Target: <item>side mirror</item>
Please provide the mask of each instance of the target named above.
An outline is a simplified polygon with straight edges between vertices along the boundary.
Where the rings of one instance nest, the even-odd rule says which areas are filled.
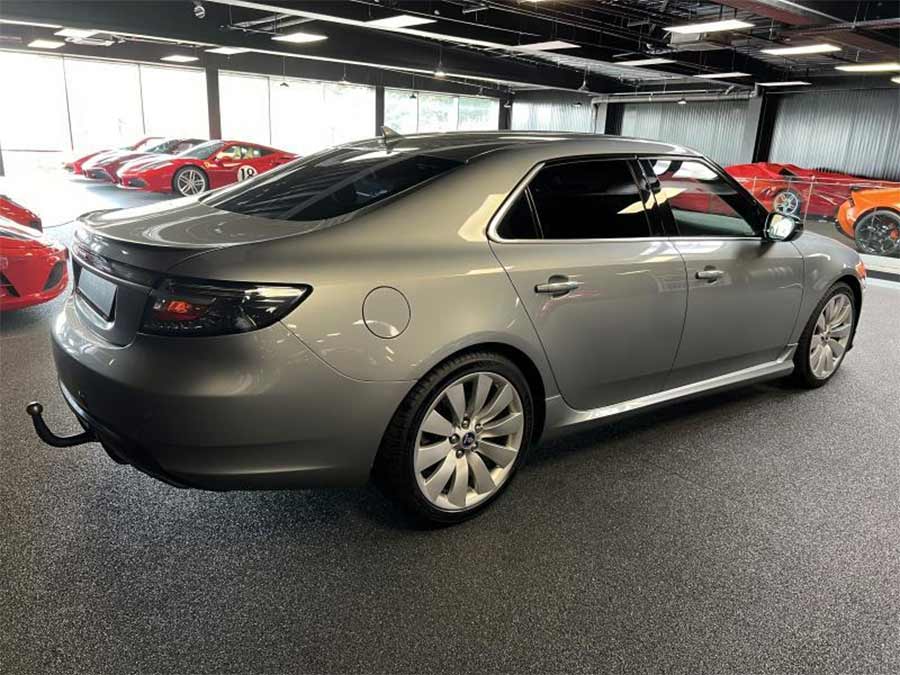
[[[802,223],[797,219],[777,212],[773,212],[768,215],[765,226],[764,233],[765,240],[774,241],[787,241],[796,237],[802,230]]]

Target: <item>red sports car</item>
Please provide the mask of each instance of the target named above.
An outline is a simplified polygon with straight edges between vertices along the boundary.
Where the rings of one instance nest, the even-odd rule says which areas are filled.
[[[29,227],[38,231],[42,231],[42,221],[37,215],[21,205],[15,202],[5,195],[0,195],[0,218],[4,218],[17,224]]]
[[[190,139],[175,138],[164,140],[152,145],[145,150],[136,151],[126,150],[103,153],[83,163],[83,175],[89,179],[118,183],[119,179],[118,171],[126,163],[136,159],[153,158],[160,155],[171,155],[179,153],[206,142],[205,139]]]
[[[821,218],[836,219],[838,207],[849,197],[852,188],[890,186],[889,182],[875,181],[846,174],[816,169],[807,169],[790,164],[759,162],[757,163],[728,166],[725,170],[740,182],[769,210],[802,217],[811,216]]]
[[[64,169],[76,175],[83,175],[83,164],[88,161],[102,154],[118,151],[115,149],[105,149],[92,152],[67,162],[63,165]],[[163,139],[160,137],[146,137],[131,145],[117,150],[133,150],[142,151],[156,144]]]
[[[0,217],[0,311],[19,309],[49,301],[63,292],[68,282],[67,249],[40,233]]]
[[[295,159],[296,155],[280,150],[252,143],[230,141],[210,141],[183,152],[173,157],[164,157],[153,163],[122,167],[119,172],[120,186],[158,192],[175,192],[184,196],[194,195],[252,177]]]

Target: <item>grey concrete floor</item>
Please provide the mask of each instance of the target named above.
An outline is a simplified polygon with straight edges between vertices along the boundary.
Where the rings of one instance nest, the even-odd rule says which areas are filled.
[[[1,318],[0,342],[0,673],[568,672],[895,673],[900,669],[900,356],[900,288],[881,282],[868,290],[856,347],[830,385],[809,393],[770,383],[683,403],[538,447],[505,496],[481,517],[454,529],[419,530],[373,489],[221,494],[176,490],[112,462],[97,446],[55,451],[37,442],[22,408],[33,397],[46,402],[52,427],[68,434],[78,429],[57,391],[47,338],[48,326],[61,301]]]

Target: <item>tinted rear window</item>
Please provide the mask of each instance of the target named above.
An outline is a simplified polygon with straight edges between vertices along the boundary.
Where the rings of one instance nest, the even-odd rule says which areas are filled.
[[[374,150],[370,147],[341,148],[314,156],[300,163],[293,163],[222,192],[212,195],[204,201],[210,206],[231,212],[282,220],[310,221],[336,217],[353,212],[411,189],[464,164],[462,160],[437,154],[426,154],[386,150]]]

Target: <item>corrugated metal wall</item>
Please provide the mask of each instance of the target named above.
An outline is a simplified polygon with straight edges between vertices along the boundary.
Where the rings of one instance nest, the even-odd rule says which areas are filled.
[[[740,147],[746,117],[747,101],[713,101],[709,102],[690,102],[684,106],[673,103],[629,103],[623,105],[621,135],[653,139],[683,145],[697,150],[723,166],[751,161],[750,157],[740,157]]]
[[[511,125],[512,130],[531,130],[587,132],[593,132],[593,107],[589,104],[576,105],[572,103],[557,102],[525,101],[517,100],[513,103]]]
[[[900,92],[895,90],[880,90],[806,93],[799,95],[782,95],[779,99],[769,156],[770,161],[791,163],[810,168],[825,168],[878,179],[900,180]]]

